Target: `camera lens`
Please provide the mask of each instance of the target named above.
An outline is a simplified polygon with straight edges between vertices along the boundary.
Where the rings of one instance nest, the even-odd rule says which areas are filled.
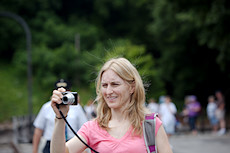
[[[65,96],[62,98],[63,102],[68,102],[68,97]]]
[[[62,100],[62,104],[67,105],[77,105],[78,103],[78,96],[77,92],[70,92],[69,91],[61,93],[63,94]]]

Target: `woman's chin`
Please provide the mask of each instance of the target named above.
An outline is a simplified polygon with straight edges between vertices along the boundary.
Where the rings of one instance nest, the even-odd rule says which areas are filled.
[[[109,108],[114,109],[116,109],[118,107],[116,103],[112,102],[108,103],[107,103]]]

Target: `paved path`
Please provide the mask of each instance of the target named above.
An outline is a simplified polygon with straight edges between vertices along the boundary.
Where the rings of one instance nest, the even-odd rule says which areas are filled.
[[[203,134],[199,134],[196,136],[191,135],[187,134],[181,134],[175,135],[170,138],[170,143],[173,147],[173,153],[229,153],[230,151],[230,133],[229,131],[226,135],[222,136],[216,136],[209,133]],[[8,137],[1,135],[0,139],[1,141],[0,149],[0,153],[13,153],[13,151],[12,148],[11,150],[9,145],[4,145],[7,140],[11,138],[12,134],[11,133],[7,134],[5,133]],[[20,149],[20,153],[32,153],[32,144],[30,143],[19,143],[18,146],[19,151]]]
[[[173,148],[173,153],[229,153],[230,151],[230,133],[225,134],[227,135],[222,136],[218,136],[210,134],[198,134],[197,136],[189,135],[175,135],[170,138],[170,142]]]
[[[207,134],[199,134],[196,136],[191,135],[187,134],[175,135],[170,138],[170,142],[173,147],[173,153],[229,153],[230,151],[230,133],[227,133],[227,134],[223,136],[219,136],[213,135],[209,133],[205,133]],[[32,148],[33,147],[29,144],[21,144],[20,146],[22,153],[29,153]]]

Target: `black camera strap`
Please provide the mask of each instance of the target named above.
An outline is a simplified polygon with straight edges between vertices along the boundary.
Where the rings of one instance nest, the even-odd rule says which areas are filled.
[[[96,153],[100,153],[98,152],[92,148],[82,140],[79,136],[74,130],[68,122],[60,109],[58,104],[57,103],[57,107],[62,117],[68,126],[75,135],[75,137],[76,135],[78,139],[85,145],[89,148]]]

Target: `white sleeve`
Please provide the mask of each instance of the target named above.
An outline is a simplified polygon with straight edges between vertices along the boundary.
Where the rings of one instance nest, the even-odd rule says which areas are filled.
[[[33,124],[35,127],[40,129],[44,130],[45,126],[45,120],[46,108],[45,103],[40,110],[36,118],[35,119],[35,120]]]
[[[86,114],[83,110],[82,106],[79,105],[78,108],[79,106],[78,115],[78,131],[84,123],[88,121]]]
[[[174,103],[172,103],[171,107],[173,114],[176,114],[177,113],[177,109]]]

